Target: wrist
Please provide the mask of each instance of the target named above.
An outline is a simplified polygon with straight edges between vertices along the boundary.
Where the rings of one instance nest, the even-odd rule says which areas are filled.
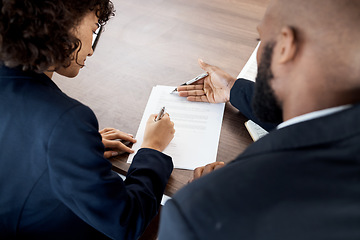
[[[235,83],[237,79],[236,79],[232,77],[230,77],[228,81],[228,83],[226,87],[227,91],[225,102],[225,103],[230,102],[230,94],[231,90]]]
[[[227,88],[229,89],[229,93],[230,91],[234,85],[237,79],[232,77],[231,76],[228,82]]]
[[[151,144],[143,143],[140,148],[147,148],[156,150],[160,152],[162,152],[162,149],[158,146],[154,144]]]

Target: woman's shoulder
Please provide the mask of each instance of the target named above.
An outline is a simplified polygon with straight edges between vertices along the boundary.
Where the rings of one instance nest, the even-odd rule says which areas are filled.
[[[45,74],[41,74],[33,72],[24,72],[18,69],[12,69],[4,67],[0,67],[0,95],[4,97],[5,101],[3,107],[8,108],[7,113],[21,109],[22,115],[26,115],[31,118],[45,118],[49,121],[52,119],[56,119],[67,112],[74,108],[92,112],[89,108],[77,100],[70,97],[60,90],[56,84],[49,78]],[[16,108],[10,107],[12,106],[16,106]]]

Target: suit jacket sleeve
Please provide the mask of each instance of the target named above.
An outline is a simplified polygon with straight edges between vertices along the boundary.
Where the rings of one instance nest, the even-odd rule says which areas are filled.
[[[251,81],[244,79],[238,79],[235,83],[231,90],[230,95],[230,100],[231,104],[239,110],[242,114],[262,127],[266,130],[269,131],[275,128],[277,126],[274,124],[268,123],[260,121],[254,114],[251,103],[252,101],[254,90],[255,83]]]
[[[131,165],[125,182],[115,173],[111,170],[112,166],[110,162],[103,157],[104,147],[101,141],[101,136],[98,132],[98,124],[96,118],[90,109],[82,105],[76,105],[61,116],[54,128],[48,142],[48,161],[50,181],[55,193],[62,202],[86,223],[113,239],[136,239],[142,232],[153,217],[157,212],[166,184],[173,168],[172,161],[170,157],[160,152],[150,149],[143,149],[139,150]]]

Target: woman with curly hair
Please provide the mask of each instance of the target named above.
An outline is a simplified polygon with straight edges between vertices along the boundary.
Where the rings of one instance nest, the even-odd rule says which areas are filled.
[[[115,140],[120,138],[131,142],[135,141],[131,136],[115,129],[105,129],[99,133],[97,120],[93,112],[87,107],[64,94],[51,79],[53,72],[69,77],[75,77],[85,62],[86,58],[93,54],[92,43],[92,36],[99,26],[105,24],[114,12],[112,3],[108,0],[0,0],[0,171],[0,239],[137,239],[158,210],[163,191],[173,168],[171,158],[161,152],[173,138],[174,132],[173,124],[167,114],[158,122],[153,121],[155,115],[150,116],[146,129],[143,145],[135,157],[125,181],[111,170],[111,164],[106,158],[112,153],[122,150],[133,151]],[[106,153],[105,148],[114,148]]]

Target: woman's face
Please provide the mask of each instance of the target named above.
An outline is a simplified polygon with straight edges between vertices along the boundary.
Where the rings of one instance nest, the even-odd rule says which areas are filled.
[[[68,77],[74,77],[78,75],[80,69],[85,65],[85,61],[87,57],[93,55],[92,42],[93,34],[97,29],[99,27],[98,22],[98,18],[95,13],[95,11],[92,11],[85,15],[85,16],[79,24],[73,31],[74,35],[81,41],[80,47],[74,52],[73,59],[71,62],[70,66],[65,68],[61,67],[55,71],[59,74]]]

